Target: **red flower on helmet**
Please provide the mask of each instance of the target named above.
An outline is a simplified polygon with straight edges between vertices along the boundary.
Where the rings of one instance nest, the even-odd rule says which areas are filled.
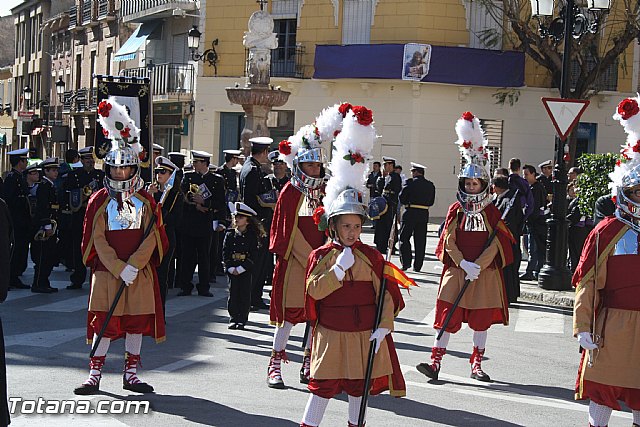
[[[462,146],[464,147],[462,148],[468,149],[472,147],[472,145],[471,141],[465,140],[464,139]]]
[[[640,152],[640,141],[637,141],[635,145],[633,145],[632,150],[632,151],[637,153]]]
[[[98,106],[98,114],[104,117],[109,117],[109,112],[112,108],[112,105],[106,101],[101,101]]]
[[[616,196],[612,196],[611,199],[614,204],[616,204],[617,200],[617,197]]]
[[[290,142],[286,140],[282,140],[279,144],[278,148],[279,152],[283,154],[283,155],[287,155],[291,154],[291,144]]]
[[[475,117],[471,112],[467,111],[462,114],[462,118],[465,120],[470,121],[472,121]]]
[[[353,106],[352,110],[357,120],[360,125],[366,126],[370,125],[373,121],[373,115],[371,110],[363,106]]]
[[[342,103],[339,107],[338,111],[342,116],[343,118],[347,116],[345,115],[352,109],[352,105],[349,103]]]
[[[313,220],[316,225],[320,224],[323,214],[324,216],[325,211],[324,206],[318,206],[314,211],[312,215]]]
[[[621,160],[618,159],[616,162],[616,166],[618,167],[621,166],[622,163]]]
[[[107,130],[103,128],[102,131],[103,135],[106,137],[110,136],[109,135],[109,134],[108,130]]]
[[[618,104],[617,111],[623,120],[627,120],[635,115],[640,112],[640,108],[636,100],[631,98],[626,98]]]
[[[335,130],[333,134],[334,138],[338,136],[339,135],[341,131],[339,130]]]
[[[131,137],[130,132],[130,128],[128,127],[126,127],[120,131],[121,136],[124,138],[129,138]]]

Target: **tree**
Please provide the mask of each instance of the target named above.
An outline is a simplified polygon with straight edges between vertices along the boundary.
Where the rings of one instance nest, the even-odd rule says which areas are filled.
[[[587,99],[602,90],[602,76],[610,69],[617,66],[619,58],[624,62],[624,53],[628,46],[640,36],[640,24],[638,20],[638,14],[640,10],[640,2],[628,0],[612,0],[610,12],[600,15],[599,31],[585,34],[580,40],[573,39],[570,60],[578,66],[579,74],[572,79],[571,99]],[[550,37],[544,37],[539,33],[540,21],[531,15],[530,0],[476,0],[484,5],[488,13],[502,29],[502,33],[514,50],[522,51],[538,64],[547,69],[552,79],[552,85],[559,88],[561,79],[563,43]],[[488,47],[495,42],[497,31],[489,29],[481,32],[480,37]],[[593,23],[593,15],[585,9],[583,14]],[[556,7],[556,16],[562,16]]]
[[[610,193],[609,185],[610,181],[608,176],[614,169],[616,162],[620,157],[618,153],[588,154],[585,153],[579,158],[578,163],[583,172],[577,179],[576,191],[581,212],[588,217],[593,217],[593,213],[596,200],[601,196]]]

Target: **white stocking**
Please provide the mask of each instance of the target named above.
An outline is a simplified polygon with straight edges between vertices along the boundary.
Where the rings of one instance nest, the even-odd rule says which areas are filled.
[[[362,397],[357,397],[349,395],[348,396],[349,423],[356,425],[358,424],[358,421],[362,399]],[[365,420],[366,422],[366,411],[365,413]]]
[[[305,424],[315,427],[319,426],[329,401],[330,400],[313,394],[310,394],[309,399],[306,406],[302,421]]]
[[[447,332],[443,332],[442,336],[438,341],[437,337],[440,331],[439,329],[435,329],[435,332],[434,347],[442,348],[446,348],[448,344],[451,334],[452,333]]]
[[[304,346],[305,350],[307,350],[311,348],[312,340],[312,329],[310,325],[309,327],[310,329],[307,338],[306,343],[305,341]]]
[[[589,423],[595,427],[600,426],[607,426],[613,409],[603,405],[601,405],[591,401],[589,405]]]
[[[97,357],[106,356],[107,353],[110,345],[110,338],[107,338],[103,337],[100,342],[97,348],[94,356]],[[94,334],[93,338],[93,342],[94,344],[97,340],[97,336],[98,335]]]
[[[279,351],[285,350],[293,325],[292,323],[285,321],[282,327],[276,326],[276,330],[274,334],[273,349],[277,352],[281,352]]]
[[[633,415],[633,423],[639,425],[640,425],[640,410],[634,410],[632,411]]]
[[[487,330],[483,331],[474,331],[473,334],[473,345],[474,347],[478,347],[478,349],[485,349],[487,338]]]
[[[142,340],[142,334],[131,334],[127,333],[125,340],[125,351],[131,354],[136,355],[140,355]]]

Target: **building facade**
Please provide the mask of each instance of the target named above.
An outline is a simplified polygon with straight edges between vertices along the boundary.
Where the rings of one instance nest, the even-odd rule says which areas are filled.
[[[403,167],[414,161],[427,165],[427,177],[434,182],[439,192],[432,216],[444,216],[447,206],[454,201],[460,162],[459,152],[452,142],[456,139],[454,124],[463,111],[472,111],[484,122],[493,155],[492,166],[505,165],[510,157],[519,157],[523,162],[535,165],[554,156],[554,128],[541,102],[540,97],[558,97],[557,89],[552,89],[548,73],[520,52],[511,52],[500,35],[500,29],[478,2],[464,0],[406,1],[350,0],[271,0],[268,5],[278,35],[279,47],[272,55],[272,85],[291,92],[288,103],[273,113],[270,125],[274,138],[310,122],[324,107],[343,101],[367,106],[374,111],[376,130],[381,137],[375,148],[375,156],[392,155]],[[218,154],[223,148],[238,148],[243,113],[240,106],[230,104],[224,88],[244,84],[246,54],[242,40],[249,16],[260,7],[252,0],[240,0],[230,3],[220,0],[206,0],[205,15],[199,26],[203,34],[201,46],[208,47],[214,39],[218,39],[217,51],[219,58],[216,75],[212,66],[202,65],[197,85],[194,147]],[[624,130],[611,118],[618,100],[636,90],[637,83],[637,48],[631,45],[607,76],[606,90],[592,98],[577,131],[579,152],[616,152],[624,139]],[[420,80],[403,79],[409,59],[404,49],[407,43],[429,44],[431,55],[428,74]],[[519,98],[514,104],[496,102],[496,96],[504,87]],[[489,49],[482,34],[488,29],[498,36]],[[634,64],[633,72],[624,68],[624,64]]]

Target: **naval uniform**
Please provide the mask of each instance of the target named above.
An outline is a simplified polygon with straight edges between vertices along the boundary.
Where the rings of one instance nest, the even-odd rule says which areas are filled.
[[[258,237],[252,227],[247,226],[243,233],[238,230],[233,228],[228,230],[225,235],[223,245],[223,260],[229,281],[229,296],[227,306],[230,318],[230,323],[246,324],[251,306],[252,274],[254,267],[253,261],[258,250]],[[237,275],[230,274],[228,270],[233,267],[242,267],[245,271]]]
[[[196,264],[198,268],[199,283],[196,287],[199,295],[209,296],[210,262],[210,252],[212,233],[212,221],[217,220],[224,220],[226,216],[226,208],[223,178],[208,172],[202,175],[194,171],[185,174],[181,184],[182,192],[187,195],[187,201],[184,206],[182,226],[182,252],[180,285],[185,294],[189,294],[193,288],[192,280]],[[202,213],[196,209],[195,203],[189,201],[189,192],[192,185],[198,187],[197,191],[204,199],[204,207],[208,210]]]
[[[272,189],[271,181],[267,178],[267,174],[262,171],[261,165],[254,157],[250,156],[243,165],[240,175],[240,193],[244,203],[251,208],[257,213],[256,217],[261,221],[265,230],[269,233],[273,216],[273,207],[260,196],[269,193]],[[263,240],[263,244],[260,250],[256,253],[251,300],[251,305],[259,308],[265,305],[262,299],[263,291],[270,255],[268,251],[269,241],[269,234]],[[275,205],[276,200],[272,200]]]
[[[387,176],[379,176],[376,183],[378,190],[386,200],[387,206],[387,210],[379,219],[376,224],[374,238],[374,242],[378,251],[385,254],[387,251],[388,242],[392,228],[394,224],[398,203],[398,196],[402,188],[402,181],[400,175],[394,172],[390,172]]]
[[[4,198],[9,208],[13,223],[14,238],[15,240],[11,261],[10,274],[10,287],[23,286],[19,277],[26,269],[29,244],[30,240],[29,236],[31,227],[31,218],[28,200],[29,191],[27,183],[23,173],[13,168],[7,175],[4,184]]]
[[[412,253],[410,239],[412,235],[415,243],[415,258],[413,265],[415,271],[420,271],[424,262],[427,233],[427,227],[429,219],[429,208],[434,204],[435,198],[435,187],[432,182],[426,179],[421,174],[413,178],[407,180],[400,193],[399,198],[400,202],[405,206],[405,210],[402,216],[402,222],[399,239],[400,242],[399,247],[403,269],[408,269],[411,264],[412,258]]]
[[[56,232],[45,240],[33,241],[31,251],[31,257],[34,264],[34,276],[32,289],[47,289],[51,288],[49,278],[57,258],[57,237]],[[43,177],[37,188],[36,197],[35,227],[48,229],[52,227],[53,221],[57,223],[59,211],[59,206],[57,193],[55,185],[49,178]]]
[[[81,288],[86,279],[86,267],[83,262],[82,250],[81,250],[83,227],[88,201],[91,195],[101,189],[104,185],[105,172],[95,168],[88,172],[83,168],[76,168],[69,172],[64,180],[63,187],[65,196],[63,205],[67,205],[71,214],[71,241],[72,261],[71,266],[74,272],[70,275],[71,285],[72,288]]]

